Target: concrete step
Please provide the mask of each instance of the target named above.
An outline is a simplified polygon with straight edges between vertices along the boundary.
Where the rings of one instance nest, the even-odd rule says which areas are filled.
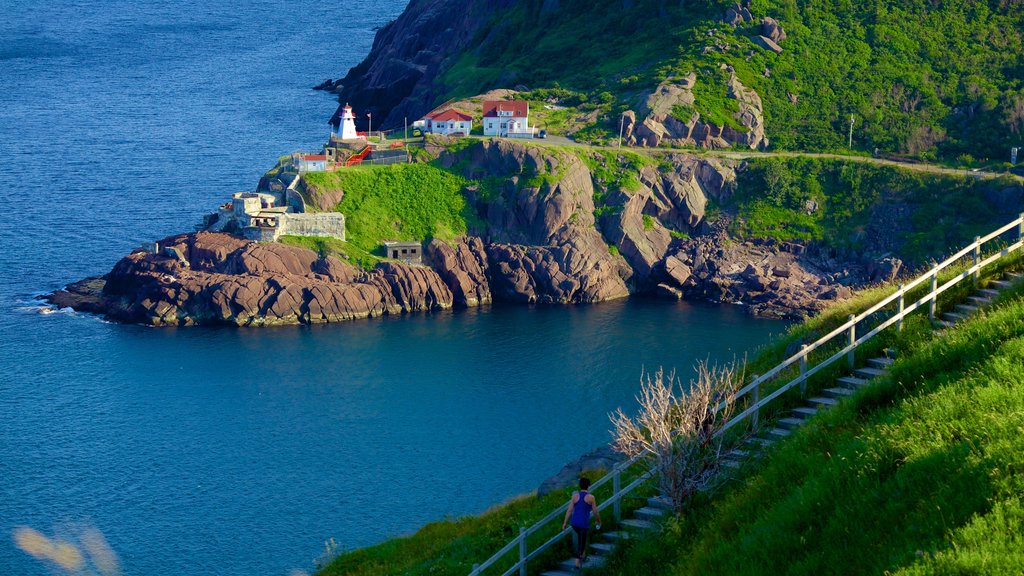
[[[970,296],[966,299],[974,305],[980,307],[985,306],[992,303],[992,299],[987,297],[979,296]]]
[[[648,506],[653,507],[661,508],[666,510],[670,510],[673,508],[671,500],[666,497],[662,496],[655,497],[649,497],[647,500]]]
[[[961,321],[966,320],[967,316],[962,314],[951,312],[947,312],[942,314],[942,318],[947,321],[955,323]]]
[[[621,531],[604,532],[602,536],[612,542],[616,542],[622,540],[627,540],[631,538],[628,532],[619,530]]]
[[[859,368],[854,371],[855,376],[868,380],[881,376],[885,374],[885,371],[886,370],[868,366]]]
[[[854,391],[848,388],[835,387],[822,390],[823,395],[830,398],[837,399],[841,399],[852,395]]]
[[[656,524],[648,520],[638,519],[626,519],[621,522],[622,527],[643,530],[649,530],[655,528]]]
[[[937,320],[936,319],[935,324],[943,328],[953,328],[955,324],[954,322],[950,322],[945,320]]]
[[[969,315],[974,313],[978,311],[979,307],[974,305],[960,304],[956,304],[955,309],[957,312]]]
[[[807,400],[811,404],[818,406],[823,409],[829,408],[839,403],[835,398],[827,397],[813,397]]]
[[[540,576],[578,576],[578,573],[573,566],[573,568],[569,570],[561,569],[542,572]]]
[[[797,417],[806,420],[813,417],[818,414],[819,410],[814,407],[797,407],[792,410],[793,414]]]
[[[614,551],[616,547],[615,544],[606,542],[596,542],[589,545],[591,549],[600,551],[603,554],[609,554]]]
[[[660,518],[667,513],[664,509],[653,507],[642,507],[634,512],[634,515],[639,518],[648,520]]]
[[[769,438],[778,439],[787,437],[791,435],[791,431],[787,429],[781,428],[774,428],[770,430],[769,429],[768,434]]]
[[[840,384],[841,386],[850,390],[856,390],[867,385],[868,384],[868,380],[851,376],[845,376],[836,379],[836,383]]]
[[[735,470],[740,468],[743,466],[743,462],[741,460],[723,459],[721,462],[721,466]]]
[[[585,560],[582,564],[582,568],[594,568],[594,569],[603,567],[606,563],[606,559],[602,556],[588,554]],[[571,571],[575,570],[575,559],[570,558],[561,562],[558,566],[560,570],[567,570]]]
[[[894,360],[886,357],[879,357],[867,360],[868,365],[874,368],[885,370],[894,363]]]
[[[1014,272],[1006,272],[1006,278],[1012,282],[1018,281],[1024,278],[1024,273]]]
[[[988,286],[993,286],[997,289],[1002,289],[1009,288],[1013,283],[1008,281],[1002,280],[993,280],[988,283]]]
[[[792,430],[804,424],[805,420],[801,418],[789,417],[781,419],[777,422],[778,426],[785,429]]]
[[[996,290],[986,288],[984,289],[980,289],[975,292],[978,295],[993,298],[998,296],[999,292]]]
[[[744,441],[744,444],[765,448],[772,446],[774,443],[774,441],[769,439],[761,438],[754,437]]]

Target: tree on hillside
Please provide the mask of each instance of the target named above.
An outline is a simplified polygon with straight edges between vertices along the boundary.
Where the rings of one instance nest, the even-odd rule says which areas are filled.
[[[641,378],[641,390],[637,398],[641,409],[633,419],[620,409],[611,416],[615,449],[631,457],[645,455],[653,461],[662,494],[670,498],[675,509],[681,512],[696,493],[714,488],[721,477],[720,472],[722,457],[742,439],[719,433],[734,412],[736,401],[735,394],[742,383],[742,370],[737,369],[735,363],[722,367],[701,361],[696,367],[696,376],[687,391],[683,389],[674,371],[666,376],[660,368],[654,375]]]

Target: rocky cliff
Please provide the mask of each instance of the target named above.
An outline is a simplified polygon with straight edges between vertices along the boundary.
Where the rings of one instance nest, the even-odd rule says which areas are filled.
[[[138,250],[121,259],[106,276],[76,283],[47,297],[53,304],[103,314],[116,320],[162,326],[204,324],[264,325],[332,322],[383,315],[476,306],[496,302],[527,303],[592,303],[643,293],[672,298],[695,298],[750,304],[753,313],[794,318],[819,309],[825,302],[849,296],[848,285],[865,281],[864,269],[818,257],[800,245],[730,239],[722,226],[709,227],[704,221],[708,201],[723,203],[733,191],[739,164],[676,153],[665,154],[658,163],[591,151],[553,148],[502,139],[435,148],[437,165],[462,176],[469,183],[463,191],[475,216],[468,235],[448,242],[433,238],[426,246],[423,267],[384,261],[368,272],[337,257],[283,244],[256,243],[226,234],[202,233],[177,235],[159,241],[159,253]],[[619,185],[598,175],[618,175]]]

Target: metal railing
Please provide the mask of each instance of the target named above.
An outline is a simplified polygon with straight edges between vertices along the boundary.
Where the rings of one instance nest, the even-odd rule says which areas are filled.
[[[901,331],[903,320],[910,314],[927,304],[930,318],[935,319],[937,297],[968,278],[978,283],[983,268],[1024,247],[1024,213],[1018,218],[983,237],[978,237],[969,245],[910,282],[899,286],[896,291],[857,315],[850,315],[846,322],[812,343],[801,346],[800,350],[736,392],[733,397],[716,407],[716,412],[727,404],[750,394],[751,405],[725,423],[716,437],[749,418],[753,427],[757,427],[761,409],[788,391],[799,386],[803,396],[809,378],[845,357],[850,368],[854,367],[856,348],[894,325]],[[502,576],[509,576],[517,571],[522,576],[526,576],[528,563],[570,533],[570,529],[561,530],[532,551],[528,551],[527,538],[539,532],[549,523],[564,514],[568,507],[568,501],[529,527],[521,527],[519,535],[485,561],[475,566],[469,576],[478,576],[514,549],[518,551],[518,559]],[[620,487],[621,474],[644,458],[637,456],[618,465],[591,486],[591,492],[609,481],[613,481],[613,495],[599,506],[599,511],[613,505],[615,519],[619,521],[621,500],[653,476],[653,469],[647,470],[625,487]],[[762,398],[762,386],[794,365],[799,365],[799,375]],[[894,302],[897,308],[895,313],[864,334],[858,336],[857,326]],[[808,366],[809,355],[816,350],[823,348],[837,338],[845,338],[845,344],[826,358],[812,367]],[[1016,241],[982,259],[982,246],[986,244],[1016,229]],[[973,258],[972,265],[942,284],[938,284],[939,274],[970,254]],[[926,282],[930,282],[928,293],[908,305],[906,299],[909,292]]]

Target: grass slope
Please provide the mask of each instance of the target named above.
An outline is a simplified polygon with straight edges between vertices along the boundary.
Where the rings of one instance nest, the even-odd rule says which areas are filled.
[[[941,338],[930,331],[924,318],[915,318],[894,343],[901,356],[888,375],[871,387],[798,431],[761,464],[752,465],[744,479],[670,524],[661,535],[623,550],[605,573],[612,574],[952,574],[1009,574],[1024,571],[1024,505],[1020,502],[1024,480],[1024,306],[1021,290]]]
[[[369,268],[384,255],[381,247],[384,240],[429,240],[433,237],[448,241],[467,232],[467,223],[475,222],[476,218],[461,192],[466,181],[457,175],[428,164],[403,164],[388,166],[358,166],[332,172],[313,172],[305,174],[306,181],[322,190],[344,190],[344,197],[334,209],[346,215],[346,242],[328,242],[318,239],[285,238],[284,242],[302,245],[324,252],[345,254]]]
[[[1011,215],[1001,214],[998,204],[1002,189],[1021,191],[1019,184],[1011,181],[984,181],[968,177],[943,176],[883,166],[876,166],[836,160],[800,158],[750,160],[748,169],[739,174],[736,193],[725,206],[739,216],[731,231],[739,236],[822,242],[832,247],[852,251],[862,251],[866,241],[865,226],[877,208],[892,214],[907,213],[903,223],[898,216],[886,216],[898,226],[903,225],[905,229],[892,231],[901,258],[917,263],[959,247],[991,229],[994,223],[1010,219]],[[817,207],[808,211],[809,201]]]
[[[976,159],[1006,160],[1010,145],[1019,145],[1024,125],[1024,6],[1023,0],[866,0],[855,2],[844,0],[751,0],[754,21],[734,29],[721,21],[730,0],[560,0],[557,12],[546,12],[544,0],[528,0],[503,12],[468,51],[458,56],[442,76],[449,97],[465,97],[492,88],[524,84],[533,88],[568,89],[586,94],[582,99],[601,113],[591,139],[616,136],[619,110],[637,107],[662,79],[698,73],[696,111],[717,123],[734,125],[735,101],[726,97],[720,65],[732,65],[743,84],[758,90],[764,102],[767,132],[774,149],[845,150],[851,114],[854,118],[854,148],[945,159],[968,165]],[[749,38],[760,33],[760,18],[768,16],[778,19],[788,33],[780,55],[757,48]],[[580,96],[563,99],[571,106],[579,106]],[[564,122],[554,117],[549,122],[555,128]]]

